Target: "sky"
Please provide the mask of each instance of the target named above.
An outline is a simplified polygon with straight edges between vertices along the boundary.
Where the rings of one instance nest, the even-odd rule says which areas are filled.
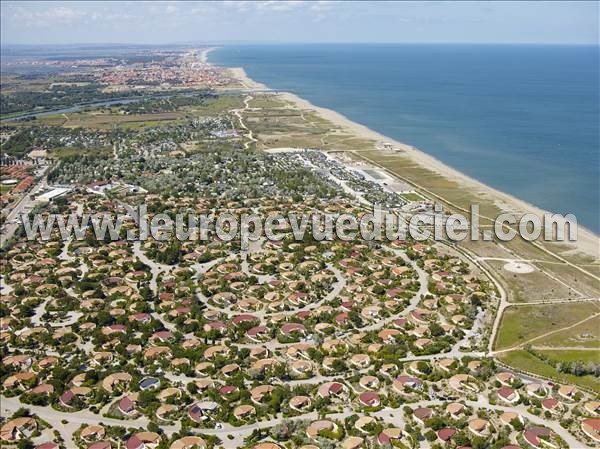
[[[599,2],[530,2],[512,1],[480,2],[475,1],[455,2],[438,1],[424,2],[401,2],[271,1],[180,2],[176,1],[124,2],[64,1],[1,1],[1,45],[18,44],[129,43],[146,44],[254,42],[368,42],[526,43],[598,44],[599,22]]]

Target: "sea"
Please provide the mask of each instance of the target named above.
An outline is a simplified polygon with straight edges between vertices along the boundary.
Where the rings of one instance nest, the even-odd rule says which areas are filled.
[[[579,224],[600,234],[600,143],[599,46],[568,45],[371,44],[270,44],[266,45],[228,45],[220,47],[209,54],[209,63],[228,67],[243,67],[251,78],[274,89],[292,92],[316,105],[334,110],[359,123],[401,142],[412,145],[460,171],[488,185],[552,212],[576,215]]]

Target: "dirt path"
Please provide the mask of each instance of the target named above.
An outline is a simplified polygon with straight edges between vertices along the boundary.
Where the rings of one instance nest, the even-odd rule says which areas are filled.
[[[568,330],[586,322],[600,316],[600,311],[591,316],[577,322],[565,327],[548,332],[530,339],[516,346],[509,348],[497,351],[493,351],[492,354],[497,355],[497,354],[509,352],[521,349],[532,342],[562,331]],[[552,347],[548,349],[553,349]]]
[[[249,141],[244,143],[244,149],[248,150],[252,142],[256,143],[257,139],[255,138],[251,129],[247,127],[243,120],[241,112],[246,110],[251,109],[248,102],[253,99],[253,96],[249,95],[244,99],[245,108],[241,109],[235,109],[231,111],[237,116],[240,123],[240,126],[247,131],[246,135],[249,139]]]

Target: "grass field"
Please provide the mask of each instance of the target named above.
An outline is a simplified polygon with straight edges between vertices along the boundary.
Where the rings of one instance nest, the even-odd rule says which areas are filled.
[[[579,303],[563,303],[554,305],[550,304],[516,306],[507,308],[503,315],[495,345],[497,350],[510,348],[527,342],[534,338],[553,331],[558,331],[562,328],[572,325],[600,311],[600,303],[594,302],[581,302]],[[556,334],[536,340],[532,344],[541,346],[546,345],[547,340]],[[555,344],[565,346],[567,342],[561,343],[554,339]]]
[[[219,96],[200,106],[191,106],[180,108],[180,110],[185,112],[204,116],[217,115],[228,111],[232,109],[242,108],[244,107],[243,100],[243,96],[239,95],[219,95]]]
[[[600,352],[592,350],[535,350],[538,352],[549,358],[558,362],[563,361],[568,362],[581,361],[585,363],[590,362],[596,363],[600,363]]]
[[[118,112],[118,108],[90,108],[65,114],[51,114],[40,117],[36,120],[27,122],[18,122],[10,123],[16,126],[38,126],[47,125],[70,127],[80,127],[100,129],[106,129],[115,126],[123,128],[131,128],[136,129],[148,126],[159,126],[165,123],[174,123],[187,117],[197,117],[218,115],[235,108],[243,108],[243,97],[239,95],[220,95],[209,100],[205,104],[194,106],[184,106],[173,112],[163,112],[125,115]]]
[[[267,108],[265,109],[282,107],[286,106],[286,102],[282,100],[277,98],[273,95],[266,94],[264,95],[256,96],[248,102],[249,107],[254,108]]]
[[[410,192],[412,193],[404,193],[400,195],[402,197],[408,201],[415,201],[413,202],[423,201],[424,198],[419,195],[419,194]]]
[[[248,111],[244,113],[246,123],[252,130],[259,141],[258,148],[263,150],[281,147],[308,148],[317,148],[329,151],[348,151],[374,146],[375,142],[371,140],[357,137],[343,131],[336,125],[312,112],[288,108],[270,108],[264,107],[259,110]],[[264,104],[264,100],[257,104]]]
[[[537,346],[559,347],[562,346],[570,347],[597,348],[600,352],[600,317],[596,317],[569,329],[555,333],[547,337],[542,339],[542,343],[535,342]]]
[[[60,126],[64,124],[68,119],[62,114],[47,114],[49,115],[40,116],[35,120],[28,122],[14,122],[19,126]]]
[[[492,268],[492,270],[500,275],[504,281],[508,296],[509,302],[522,303],[544,300],[563,300],[570,297],[575,298],[579,297],[572,290],[543,272],[536,269],[533,273],[519,274],[513,273],[504,269],[505,261],[489,261],[487,262]]]
[[[417,164],[411,159],[401,154],[380,151],[372,148],[372,150],[360,151],[358,155],[385,167],[391,172],[401,177],[409,182],[426,189],[431,192],[458,206],[468,210],[471,204],[479,204],[480,208],[480,214],[494,217],[503,212],[492,202],[483,202],[479,196],[460,186],[458,183],[443,176],[431,170]]]
[[[600,294],[600,281],[585,275],[576,269],[570,266],[562,264],[558,264],[542,263],[541,265],[546,269],[551,271],[562,281],[570,285],[572,285],[585,296],[594,297],[598,297]],[[594,267],[583,267],[593,273],[595,272]]]
[[[524,350],[519,350],[506,353],[500,355],[499,359],[504,363],[513,367],[535,374],[541,375],[561,383],[571,384],[591,389],[600,393],[600,380],[592,376],[576,376],[559,372],[553,367],[535,356]]]
[[[68,148],[56,148],[51,151],[51,155],[59,159],[67,157],[87,154],[91,155],[91,154],[99,156],[111,157],[112,151],[110,148],[96,148],[92,149],[78,148],[74,148],[70,147]]]

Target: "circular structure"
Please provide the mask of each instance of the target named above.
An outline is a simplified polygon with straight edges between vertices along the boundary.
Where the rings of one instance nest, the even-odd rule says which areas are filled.
[[[505,264],[503,267],[505,270],[513,273],[524,274],[531,273],[536,269],[530,265],[523,262],[517,261],[512,261]]]

